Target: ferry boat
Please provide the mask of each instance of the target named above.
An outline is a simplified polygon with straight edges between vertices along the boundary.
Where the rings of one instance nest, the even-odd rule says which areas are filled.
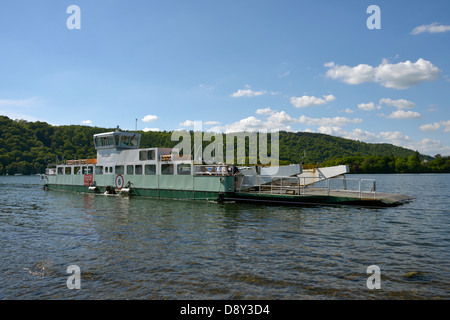
[[[282,205],[328,205],[395,206],[411,200],[411,196],[381,193],[377,192],[374,179],[363,179],[356,181],[356,189],[352,190],[346,187],[352,180],[345,177],[349,166],[340,166],[324,168],[303,166],[298,164],[282,166],[262,166],[238,167],[239,172],[234,174],[231,166],[226,164],[206,165],[193,160],[190,156],[178,156],[178,150],[171,148],[140,148],[141,137],[139,133],[118,130],[97,134],[93,138],[98,157],[94,159],[68,160],[64,163],[47,168],[45,174],[41,175],[41,182],[44,190],[59,190],[92,193],[106,195],[119,195],[142,196],[157,198],[214,201],[221,203],[226,202],[269,204]],[[336,182],[340,185],[340,190],[332,185]],[[365,184],[371,186],[368,190],[363,189]]]

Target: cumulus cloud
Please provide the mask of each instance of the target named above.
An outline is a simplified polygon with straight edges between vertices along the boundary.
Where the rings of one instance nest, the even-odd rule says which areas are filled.
[[[440,140],[424,139],[418,142],[414,142],[410,137],[398,131],[388,132],[382,132],[376,133],[367,131],[360,129],[355,129],[351,131],[347,131],[340,127],[326,126],[318,127],[318,132],[335,136],[339,136],[344,138],[361,141],[369,143],[388,143],[413,150],[416,150],[423,154],[434,155],[439,153],[443,155],[450,155],[450,147],[443,145]]]
[[[385,117],[387,118],[392,119],[409,119],[420,118],[422,117],[420,113],[411,111],[398,110],[393,112],[389,115]]]
[[[323,105],[336,99],[335,96],[331,95],[324,95],[323,98],[319,98],[314,96],[307,96],[305,95],[301,97],[291,97],[290,102],[291,100],[291,104],[297,108],[301,108],[311,106]]]
[[[412,35],[416,35],[422,33],[441,33],[450,31],[450,25],[445,25],[439,24],[436,22],[433,23],[428,25],[422,25],[414,28],[411,33]]]
[[[179,126],[184,127],[190,127],[194,126],[195,122],[190,120],[186,120],[185,122],[179,124]]]
[[[81,121],[81,124],[84,125],[91,125],[92,123],[92,121],[90,120],[85,120]]]
[[[426,132],[436,131],[440,128],[440,124],[436,122],[437,123],[432,124],[428,124],[422,125],[419,127],[420,130]]]
[[[368,103],[364,103],[358,104],[358,108],[362,110],[369,111],[375,110],[376,108],[374,103],[372,102]]]
[[[257,109],[255,113],[259,115],[270,115],[275,113],[276,111],[273,110],[269,107],[261,109]]]
[[[378,102],[381,104],[385,104],[391,106],[393,106],[399,109],[408,109],[413,108],[416,106],[415,103],[404,99],[401,99],[393,100],[389,98],[383,98]]]
[[[301,117],[297,118],[291,116],[284,111],[277,111],[267,108],[257,110],[265,110],[264,113],[267,117],[264,121],[253,116],[245,118],[231,124],[214,127],[210,129],[212,131],[230,133],[228,132],[250,131],[267,130],[290,131],[294,131],[291,125],[298,124],[304,124],[310,126],[331,126],[340,127],[356,123],[360,123],[364,120],[358,118],[336,117],[330,118],[326,117],[320,118],[313,118],[302,115]]]
[[[264,90],[256,91],[252,90],[249,85],[245,85],[246,89],[240,89],[232,94],[231,93],[231,97],[237,98],[240,97],[252,97],[264,95],[268,92]]]
[[[147,115],[141,120],[144,122],[152,122],[157,120],[158,118],[158,116],[154,115]]]
[[[361,123],[363,120],[359,118],[355,118],[351,119],[346,117],[336,117],[330,118],[326,117],[320,118],[312,118],[302,115],[298,120],[299,123],[303,123],[307,125],[322,126],[329,127],[331,126],[340,127],[348,125],[348,124]]]
[[[326,76],[332,79],[337,79],[349,84],[359,84],[367,82],[374,82],[379,83],[386,88],[405,89],[423,82],[436,80],[439,77],[441,70],[428,61],[421,58],[414,62],[408,61],[391,64],[385,58],[379,66],[375,67],[365,64],[361,64],[354,67],[336,65],[332,62],[326,63],[325,67],[331,68],[326,72]]]
[[[144,128],[143,131],[146,132],[153,132],[160,131],[160,129],[158,128]]]
[[[450,132],[450,120],[446,120],[448,121],[443,121],[437,122],[430,124],[421,125],[419,128],[421,131],[427,132],[438,131],[442,126],[444,130],[442,131],[446,132]]]

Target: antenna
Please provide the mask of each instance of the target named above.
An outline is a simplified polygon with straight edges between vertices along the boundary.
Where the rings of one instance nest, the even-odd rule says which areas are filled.
[[[138,119],[136,117],[135,121],[136,120],[135,130],[137,131],[137,123]]]

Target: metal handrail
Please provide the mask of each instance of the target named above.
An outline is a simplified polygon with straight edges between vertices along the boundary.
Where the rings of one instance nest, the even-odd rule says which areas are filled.
[[[260,194],[264,186],[268,188],[270,187],[270,194],[282,194],[283,190],[296,190],[298,195],[307,195],[307,189],[311,187],[306,182],[307,179],[315,179],[315,177],[283,176],[261,176],[257,175],[257,184],[247,185],[244,184],[245,176],[242,176],[238,187],[239,193],[246,187],[250,188],[254,187],[258,187],[258,193]],[[342,178],[328,178],[324,180],[313,182],[311,185],[315,188],[324,188],[329,196],[331,191],[336,192],[342,192],[342,191],[359,194],[358,195],[361,200],[364,193],[372,193],[375,200],[376,196],[376,183],[375,179]],[[342,181],[344,186],[344,190],[340,189],[331,189],[331,181]],[[347,189],[347,181],[354,181],[358,183],[357,190]],[[372,189],[369,191],[364,191],[363,188],[365,182],[372,182]],[[261,184],[261,178],[270,178],[270,182]],[[318,187],[313,185],[322,182],[327,184],[323,187]],[[303,184],[300,184],[302,180]]]

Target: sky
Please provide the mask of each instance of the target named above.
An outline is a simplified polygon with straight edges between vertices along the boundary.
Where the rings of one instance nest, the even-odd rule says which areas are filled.
[[[15,0],[0,3],[0,115],[31,121],[43,121],[53,125],[79,125],[147,131],[193,129],[194,122],[201,123],[201,130],[227,133],[244,130],[282,130],[296,132],[317,132],[372,143],[389,143],[415,150],[428,155],[450,155],[450,1],[358,0],[333,1],[267,0],[182,0],[148,1],[126,0]]]

